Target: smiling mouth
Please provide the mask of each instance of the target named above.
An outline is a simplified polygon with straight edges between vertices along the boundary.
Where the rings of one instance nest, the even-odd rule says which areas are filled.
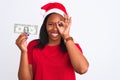
[[[60,34],[56,33],[51,33],[51,35],[54,37],[56,37]]]

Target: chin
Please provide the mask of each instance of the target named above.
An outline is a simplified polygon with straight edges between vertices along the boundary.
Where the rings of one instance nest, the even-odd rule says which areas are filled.
[[[55,41],[59,41],[61,39],[59,38],[51,38],[51,40]]]
[[[60,41],[61,39],[61,37],[51,37],[50,40],[55,41]]]

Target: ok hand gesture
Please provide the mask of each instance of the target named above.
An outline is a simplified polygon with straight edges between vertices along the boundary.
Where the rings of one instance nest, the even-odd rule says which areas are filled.
[[[69,34],[71,23],[71,17],[68,16],[64,14],[64,21],[59,21],[57,25],[57,27],[59,31],[59,32],[64,39],[68,38],[70,35]]]

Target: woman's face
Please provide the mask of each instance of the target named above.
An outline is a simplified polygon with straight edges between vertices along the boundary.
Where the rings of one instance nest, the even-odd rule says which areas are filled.
[[[59,21],[64,21],[64,20],[63,16],[62,16],[58,14],[54,13],[55,14],[51,14],[48,19],[46,25],[46,29],[49,37],[49,41],[60,41],[61,39],[61,34],[60,36],[59,32],[57,28],[57,25]]]

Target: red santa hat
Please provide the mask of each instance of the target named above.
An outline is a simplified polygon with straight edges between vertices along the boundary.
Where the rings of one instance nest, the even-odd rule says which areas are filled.
[[[48,3],[41,7],[42,10],[44,10],[43,17],[46,17],[48,14],[53,13],[57,13],[63,16],[64,16],[64,14],[68,15],[68,14],[63,4],[56,2],[52,2],[54,3]]]

